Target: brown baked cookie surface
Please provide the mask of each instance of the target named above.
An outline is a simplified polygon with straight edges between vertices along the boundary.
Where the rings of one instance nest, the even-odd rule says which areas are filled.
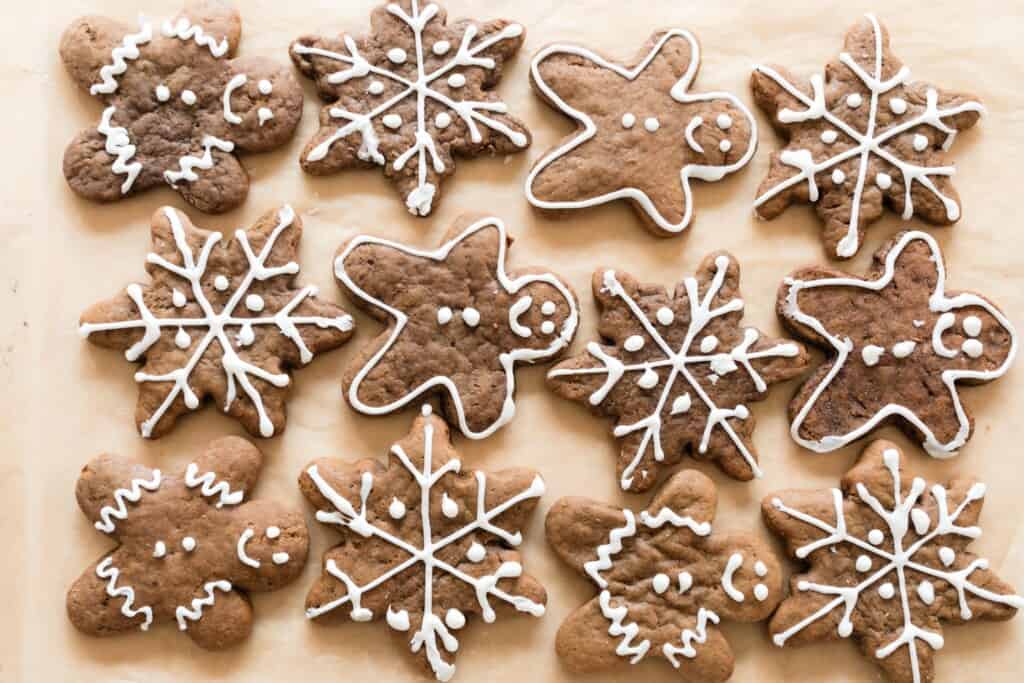
[[[440,394],[445,415],[469,438],[484,439],[512,420],[515,414],[515,365],[552,361],[567,349],[577,331],[579,316],[575,294],[560,277],[536,266],[507,270],[506,260],[512,240],[501,220],[467,215],[458,219],[446,235],[444,243],[436,250],[422,250],[366,235],[356,237],[341,247],[335,261],[335,276],[354,303],[376,319],[387,323],[387,329],[354,356],[343,378],[344,393],[351,406],[363,414],[380,415],[397,411],[429,395]]]
[[[308,594],[306,615],[311,619],[334,613],[361,622],[383,619],[439,681],[449,681],[455,673],[454,659],[459,646],[458,636],[472,616],[493,623],[498,613],[522,612],[538,617],[545,613],[546,592],[536,579],[524,573],[516,547],[522,542],[521,530],[544,491],[543,481],[535,471],[519,468],[490,473],[464,469],[452,445],[447,424],[425,405],[407,437],[390,448],[387,466],[371,459],[349,462],[333,459],[317,459],[299,476],[300,489],[315,508],[318,521],[339,529],[344,539],[325,553],[323,573]]]
[[[463,19],[448,26],[446,11],[433,1],[401,0],[378,6],[371,15],[371,34],[360,38],[346,33],[334,38],[305,35],[291,44],[291,58],[304,75],[314,80],[321,98],[327,103],[320,112],[320,129],[301,154],[302,169],[314,175],[326,175],[351,167],[380,167],[395,185],[409,212],[420,217],[430,214],[439,196],[442,181],[455,172],[454,157],[509,154],[528,148],[532,137],[524,124],[507,114],[507,107],[495,93],[505,64],[521,48],[525,33],[523,26],[504,20],[481,22]]]
[[[621,199],[629,200],[647,228],[659,236],[671,236],[687,229],[695,213],[691,187],[692,179],[715,182],[747,165],[757,147],[757,125],[751,112],[736,96],[725,92],[689,93],[700,66],[700,47],[695,36],[682,28],[655,32],[629,66],[620,65],[586,48],[568,43],[545,46],[533,59],[530,82],[540,98],[575,121],[577,130],[537,161],[525,183],[526,198],[539,209],[558,211],[587,208]]]
[[[732,478],[747,481],[761,474],[752,440],[755,422],[747,403],[765,398],[770,385],[799,375],[807,366],[808,354],[799,343],[764,336],[757,329],[740,327],[744,304],[740,296],[740,271],[738,261],[725,251],[707,255],[694,277],[684,279],[670,295],[662,286],[641,284],[629,274],[601,267],[593,275],[593,293],[602,314],[598,330],[604,343],[589,342],[586,353],[563,361],[548,373],[548,385],[557,395],[588,405],[594,413],[617,421],[612,434],[623,441],[616,467],[622,489],[639,493],[653,487],[664,471],[680,462],[685,454],[713,461]]]
[[[1016,358],[1018,342],[1014,327],[997,306],[981,295],[947,290],[945,264],[937,242],[927,233],[912,231],[898,234],[876,253],[870,272],[864,278],[826,267],[807,267],[787,276],[779,290],[777,308],[780,319],[793,333],[826,351],[827,359],[804,383],[790,403],[791,435],[802,447],[821,452],[829,452],[870,434],[876,427],[895,422],[933,456],[943,458],[955,455],[972,434],[973,421],[960,399],[960,388],[1002,378]]]
[[[73,191],[91,200],[111,201],[169,183],[188,203],[202,211],[216,214],[236,207],[246,198],[249,186],[248,174],[233,153],[267,151],[282,145],[292,137],[302,114],[303,93],[297,81],[284,65],[261,57],[234,58],[241,35],[241,16],[231,4],[217,0],[191,0],[177,17],[163,22],[141,18],[139,27],[100,16],[87,16],[72,22],[61,39],[60,54],[66,69],[78,85],[103,101],[105,108],[98,126],[81,132],[65,149],[63,172]]]
[[[342,346],[352,334],[353,319],[340,308],[317,298],[317,287],[295,285],[299,267],[296,260],[303,225],[293,209],[286,205],[264,215],[249,231],[237,230],[232,238],[195,227],[185,214],[167,206],[156,211],[152,221],[152,252],[146,257],[150,284],[130,284],[121,295],[85,310],[80,321],[79,333],[97,345],[124,351],[127,360],[144,364],[134,376],[140,387],[135,417],[140,433],[147,438],[166,435],[181,414],[197,409],[209,398],[256,436],[270,437],[285,429],[285,402],[291,382],[291,369],[311,363],[315,354]]]
[[[648,657],[665,657],[686,680],[720,682],[731,677],[735,657],[719,626],[723,619],[750,622],[767,619],[783,597],[783,581],[778,559],[765,543],[750,533],[714,534],[711,525],[717,504],[716,490],[710,478],[693,470],[678,472],[662,486],[646,510],[639,513],[583,498],[564,498],[556,502],[546,517],[546,539],[561,559],[579,573],[588,576],[601,592],[569,616],[557,632],[556,651],[570,669],[578,673],[599,671],[627,661],[634,664]]]
[[[247,500],[260,474],[262,453],[243,438],[229,437],[211,442],[182,475],[169,475],[116,455],[100,455],[83,468],[75,491],[80,508],[95,527],[118,542],[118,547],[81,575],[67,593],[67,613],[74,626],[88,635],[108,636],[134,629],[148,630],[152,624],[176,622],[201,648],[216,650],[236,645],[252,631],[253,609],[246,593],[277,590],[300,576],[308,555],[308,531],[302,514],[273,502]]]
[[[879,219],[885,206],[909,220],[914,214],[937,225],[951,225],[961,217],[960,199],[950,179],[955,170],[947,155],[958,132],[974,126],[984,109],[974,96],[940,89],[927,83],[910,81],[910,71],[891,51],[888,30],[870,13],[848,31],[840,57],[828,63],[824,76],[814,74],[807,83],[795,78],[781,66],[756,66],[750,82],[755,99],[787,142],[782,152],[773,153],[769,173],[759,188],[755,202],[756,215],[769,220],[778,216],[794,201],[813,203],[823,223],[822,237],[830,257],[849,258],[859,251],[867,226]]]
[[[1024,606],[1024,600],[989,569],[989,563],[968,551],[967,546],[982,533],[978,523],[986,487],[970,479],[955,479],[946,486],[929,484],[921,478],[904,475],[899,448],[887,441],[875,441],[866,448],[856,465],[842,478],[841,489],[782,492],[764,499],[762,510],[766,525],[785,540],[791,557],[806,564],[807,572],[791,577],[791,593],[772,618],[770,628],[776,646],[800,645],[823,640],[854,637],[865,656],[875,660],[893,683],[927,683],[935,679],[933,654],[943,646],[942,623],[963,624],[973,620],[1006,620]]]

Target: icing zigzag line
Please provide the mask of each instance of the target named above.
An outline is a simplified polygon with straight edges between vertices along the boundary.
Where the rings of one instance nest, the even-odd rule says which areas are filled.
[[[219,590],[229,593],[232,589],[232,585],[229,581],[223,580],[208,582],[204,585],[205,597],[199,598],[194,598],[191,602],[191,609],[184,606],[177,606],[175,614],[179,627],[179,629],[183,631],[187,629],[187,621],[198,621],[201,617],[204,608],[214,605],[215,599],[214,591]]]
[[[95,528],[109,534],[115,530],[116,524],[112,518],[123,520],[127,518],[128,512],[125,501],[136,503],[141,499],[142,489],[152,492],[159,488],[161,481],[161,472],[153,469],[153,477],[151,481],[140,479],[133,480],[128,489],[117,489],[114,493],[114,504],[102,507],[99,512],[101,520],[94,523]]]
[[[197,45],[208,48],[213,56],[219,58],[224,56],[230,47],[226,37],[219,43],[211,36],[205,33],[202,27],[191,23],[187,17],[180,17],[174,24],[167,20],[163,24],[163,34],[168,37],[175,37],[185,41],[194,40]]]
[[[205,497],[219,496],[219,500],[216,505],[219,509],[225,505],[236,505],[242,502],[245,492],[241,490],[231,491],[229,482],[223,481],[217,481],[215,472],[209,471],[197,477],[199,466],[195,463],[190,463],[187,468],[185,478],[186,485],[191,488],[201,485],[200,492]]]
[[[626,523],[623,527],[613,529],[609,535],[609,542],[598,547],[596,551],[598,559],[590,561],[584,564],[584,569],[601,588],[607,588],[607,582],[600,576],[600,572],[610,569],[612,565],[611,556],[617,554],[622,551],[622,539],[634,536],[636,531],[635,518],[631,510],[623,510]]]
[[[133,60],[138,58],[140,54],[138,46],[149,42],[152,37],[152,24],[140,20],[140,31],[135,34],[128,34],[123,37],[121,45],[113,49],[111,55],[112,63],[100,68],[100,75],[102,82],[91,85],[90,90],[90,95],[105,94],[113,94],[118,88],[118,83],[114,77],[124,73],[127,69],[127,60]]]
[[[140,626],[140,630],[147,631],[153,619],[152,607],[146,606],[136,609],[132,606],[135,599],[135,593],[133,588],[129,586],[116,587],[117,581],[120,573],[118,569],[112,566],[113,558],[109,556],[96,566],[96,575],[102,579],[109,579],[105,589],[108,596],[113,597],[121,597],[125,599],[120,611],[125,617],[132,618],[141,614],[145,616],[145,620]]]
[[[204,148],[204,153],[202,157],[188,155],[181,158],[179,162],[180,166],[180,171],[165,170],[164,176],[168,183],[174,186],[181,180],[193,182],[199,178],[194,169],[208,170],[213,167],[214,161],[212,154],[212,147],[229,154],[234,150],[234,143],[209,135],[203,137],[202,144]]]

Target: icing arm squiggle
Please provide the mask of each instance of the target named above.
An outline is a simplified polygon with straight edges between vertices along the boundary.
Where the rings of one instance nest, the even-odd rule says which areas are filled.
[[[132,480],[129,487],[115,490],[114,495],[114,504],[101,508],[99,515],[101,519],[94,524],[95,528],[109,534],[115,532],[116,526],[114,519],[125,520],[128,515],[127,502],[137,503],[141,498],[143,490],[151,492],[156,491],[161,483],[161,470],[153,470],[151,480],[139,479]]]

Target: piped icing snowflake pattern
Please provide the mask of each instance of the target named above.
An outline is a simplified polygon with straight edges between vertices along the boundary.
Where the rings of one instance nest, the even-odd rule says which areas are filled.
[[[463,21],[447,26],[445,11],[435,3],[403,0],[378,7],[372,15],[373,34],[359,39],[346,34],[337,38],[303,37],[291,44],[291,56],[299,70],[314,80],[322,97],[331,102],[321,111],[321,128],[302,153],[303,169],[319,176],[354,166],[380,165],[396,185],[412,215],[425,216],[431,212],[443,178],[454,173],[454,155],[469,157],[484,154],[508,154],[527,148],[531,136],[522,123],[507,115],[508,108],[493,92],[501,77],[504,63],[518,51],[525,37],[522,25],[500,20],[483,23]]]
[[[429,394],[441,394],[445,413],[468,438],[485,439],[514,418],[515,365],[552,360],[569,347],[579,325],[579,311],[573,291],[555,274],[533,267],[510,272],[505,265],[511,239],[502,220],[464,216],[450,229],[442,246],[435,250],[420,250],[371,236],[357,236],[341,248],[335,261],[335,275],[355,303],[389,327],[355,357],[344,377],[345,394],[351,406],[363,414],[380,415],[397,411]]]
[[[757,147],[757,126],[750,110],[735,96],[727,92],[689,93],[699,68],[701,56],[697,39],[687,30],[673,29],[653,34],[633,66],[622,66],[578,45],[554,44],[536,54],[531,67],[531,84],[544,100],[575,121],[580,130],[537,162],[526,180],[525,191],[529,202],[538,208],[557,210],[587,208],[621,199],[631,200],[648,227],[659,234],[678,234],[688,227],[694,214],[691,179],[715,182],[747,165]],[[678,170],[678,176],[652,174],[651,169]]]
[[[734,661],[730,647],[717,627],[724,618],[748,622],[766,619],[781,601],[783,583],[779,562],[767,545],[749,533],[712,534],[712,522],[717,502],[712,481],[697,471],[681,471],[666,482],[646,510],[639,513],[583,498],[564,498],[555,503],[546,519],[547,541],[567,564],[594,582],[601,593],[570,615],[558,630],[556,650],[574,672],[599,671],[625,660],[634,664],[648,657],[664,657],[688,680],[724,681],[731,675]]]
[[[307,596],[307,617],[312,619],[344,608],[354,622],[384,619],[392,630],[408,634],[411,653],[421,656],[439,681],[448,681],[455,675],[454,657],[459,648],[458,634],[473,615],[494,623],[499,609],[540,616],[545,613],[546,593],[541,585],[524,572],[516,548],[522,541],[521,529],[544,491],[543,480],[534,472],[523,468],[487,474],[480,470],[465,471],[451,444],[448,426],[425,405],[408,436],[391,448],[387,466],[371,459],[350,463],[322,458],[309,465],[299,479],[304,495],[317,508],[316,520],[341,530],[345,539],[325,554],[323,575]]]
[[[927,452],[937,458],[953,457],[971,436],[972,421],[960,399],[960,385],[992,381],[1003,376],[1017,357],[1018,341],[1014,326],[994,304],[978,294],[946,291],[946,273],[941,250],[933,237],[923,232],[910,231],[899,234],[876,254],[873,267],[865,279],[827,268],[806,268],[787,277],[779,291],[778,310],[782,321],[796,334],[827,351],[829,358],[805,383],[790,404],[791,436],[803,447],[819,452],[833,451],[863,437],[879,426],[894,420],[921,442]],[[835,406],[858,405],[858,410],[836,410]]]
[[[249,176],[232,153],[238,151],[264,151],[283,145],[293,134],[301,116],[303,96],[297,80],[281,64],[262,58],[233,58],[242,33],[239,12],[222,2],[191,1],[177,17],[161,22],[140,17],[137,31],[120,22],[96,16],[80,18],[66,30],[61,43],[61,56],[72,79],[106,104],[98,127],[83,132],[70,143],[64,157],[64,173],[72,189],[91,200],[110,201],[167,183],[194,207],[207,212],[226,211],[242,203],[249,189]]]
[[[248,442],[235,436],[214,441],[187,467],[184,476],[168,475],[121,457],[104,454],[85,466],[75,491],[80,508],[97,529],[119,542],[119,546],[90,568],[69,589],[67,600],[69,618],[78,629],[91,635],[103,636],[135,629],[148,630],[153,624],[174,623],[204,649],[222,649],[234,645],[250,634],[254,615],[250,601],[238,591],[270,591],[283,587],[301,574],[308,554],[308,533],[302,513],[265,501],[245,501],[259,477],[263,455]]]
[[[124,350],[126,360],[145,363],[134,376],[140,387],[136,418],[142,437],[158,437],[169,431],[180,414],[200,408],[205,397],[211,397],[255,435],[270,438],[285,427],[284,401],[291,382],[289,368],[310,363],[316,354],[339,347],[352,335],[353,319],[337,306],[318,300],[316,286],[294,287],[299,268],[296,257],[302,224],[289,205],[265,214],[250,231],[237,230],[233,240],[225,240],[221,233],[196,229],[184,214],[166,206],[156,212],[152,225],[153,252],[146,257],[151,284],[131,284],[119,297],[89,308],[81,318],[79,332],[98,345]]]
[[[824,76],[812,75],[809,88],[800,84],[784,69],[757,65],[751,80],[755,98],[788,141],[785,150],[773,155],[769,174],[759,189],[754,209],[762,219],[778,217],[793,200],[813,202],[825,224],[823,238],[831,255],[848,259],[858,252],[867,226],[881,217],[883,205],[888,205],[907,221],[915,214],[935,224],[952,224],[961,217],[959,198],[950,179],[956,169],[944,159],[958,132],[974,126],[985,109],[971,96],[944,91],[927,84],[909,81],[910,71],[890,51],[888,33],[870,13],[846,35],[845,50],[829,64]]]
[[[873,656],[894,683],[920,683],[934,679],[933,653],[944,646],[941,622],[962,623],[974,620],[1005,620],[1024,607],[1024,600],[989,570],[989,562],[970,553],[966,547],[983,532],[977,525],[987,487],[969,480],[955,480],[947,487],[929,484],[918,476],[909,481],[903,476],[900,451],[890,442],[876,441],[866,448],[857,465],[844,476],[841,490],[783,492],[765,499],[762,508],[767,525],[786,540],[792,557],[809,565],[807,573],[792,577],[793,592],[772,619],[770,630],[776,645],[799,644],[835,637],[859,639],[863,651]]]
[[[762,475],[751,441],[754,424],[747,403],[765,398],[769,385],[796,376],[807,366],[808,355],[799,343],[765,337],[757,329],[740,327],[744,304],[739,294],[739,265],[733,257],[721,251],[705,258],[694,277],[684,279],[671,297],[662,287],[639,284],[631,275],[610,269],[599,269],[593,277],[593,293],[602,312],[600,330],[610,345],[589,342],[586,354],[565,360],[549,372],[548,384],[558,395],[589,405],[596,413],[617,419],[614,436],[623,440],[617,467],[622,490],[645,491],[655,484],[661,471],[678,462],[688,450],[696,457],[711,459],[730,476],[744,481]]]

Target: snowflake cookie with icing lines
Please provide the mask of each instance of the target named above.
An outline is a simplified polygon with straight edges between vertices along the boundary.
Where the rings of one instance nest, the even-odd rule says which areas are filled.
[[[809,356],[799,343],[767,337],[754,328],[740,328],[744,305],[739,293],[740,273],[738,261],[723,251],[706,256],[694,277],[684,279],[670,296],[662,286],[641,284],[629,274],[606,268],[597,269],[593,278],[593,294],[602,312],[599,331],[606,344],[590,341],[584,354],[563,361],[548,373],[548,386],[559,395],[588,405],[596,414],[616,419],[613,435],[623,440],[616,468],[622,489],[637,492],[651,489],[665,469],[679,462],[686,453],[713,461],[731,477],[745,481],[761,475],[752,441],[755,421],[746,403],[766,398],[769,385],[792,378],[805,370]]]
[[[824,349],[829,357],[805,382],[790,404],[791,435],[802,447],[819,452],[833,451],[871,433],[877,426],[896,423],[936,458],[953,457],[970,437],[974,423],[960,399],[960,387],[991,381],[1003,376],[1016,358],[1018,341],[1013,325],[991,301],[974,293],[946,291],[946,268],[937,241],[927,233],[910,231],[899,234],[877,252],[868,276],[861,278],[830,268],[812,267],[799,270],[786,278],[779,290],[777,309],[782,322],[797,335]]]
[[[574,292],[556,274],[534,267],[506,270],[507,253],[512,240],[501,220],[466,215],[456,221],[438,250],[419,250],[372,236],[358,236],[342,246],[335,261],[335,275],[356,305],[389,327],[353,358],[343,378],[344,392],[351,406],[363,414],[383,415],[423,401],[427,395],[440,394],[445,415],[470,439],[486,438],[514,418],[515,365],[553,360],[570,345],[579,324],[579,312]]]
[[[556,651],[573,672],[594,672],[625,662],[635,664],[648,657],[664,657],[687,680],[716,682],[728,679],[733,671],[733,651],[718,627],[724,619],[751,622],[767,619],[783,597],[783,582],[778,559],[766,544],[751,533],[712,534],[712,522],[717,504],[716,488],[710,479],[696,470],[679,471],[663,485],[645,511],[638,512],[583,498],[563,498],[556,502],[546,517],[547,541],[563,561],[596,584],[600,593],[567,617],[557,633]]]
[[[824,75],[813,75],[806,85],[781,67],[755,66],[751,82],[755,99],[787,141],[785,149],[772,155],[771,166],[754,202],[757,216],[767,219],[778,217],[793,201],[812,202],[824,224],[822,238],[831,257],[850,258],[859,251],[867,226],[880,218],[885,205],[908,221],[914,214],[936,225],[951,225],[961,217],[960,201],[951,181],[955,168],[946,159],[958,132],[974,126],[985,109],[973,96],[938,89],[928,84],[910,81],[910,72],[891,51],[888,32],[873,15],[868,15],[848,31],[840,58],[829,63]]]
[[[308,532],[302,513],[270,501],[248,501],[262,468],[262,454],[250,443],[236,436],[213,441],[180,475],[171,475],[115,455],[100,455],[83,468],[75,492],[81,510],[97,530],[108,535],[120,544],[80,576],[67,593],[67,613],[74,626],[88,635],[105,636],[172,622],[202,648],[213,650],[234,646],[251,633],[254,610],[246,593],[277,590],[300,576],[308,555]]]
[[[735,96],[725,92],[689,93],[700,66],[700,47],[694,35],[680,28],[654,33],[631,67],[625,67],[577,45],[553,44],[537,53],[531,65],[531,83],[541,98],[577,123],[577,130],[537,162],[526,180],[525,193],[531,204],[542,209],[555,210],[587,208],[620,199],[629,199],[650,230],[664,236],[681,233],[689,226],[694,214],[691,180],[717,181],[745,166],[757,149],[757,123],[748,108]]]
[[[68,145],[63,162],[64,174],[73,191],[91,200],[111,201],[168,183],[191,205],[205,212],[222,212],[236,207],[247,197],[249,176],[233,153],[267,151],[284,145],[294,134],[302,113],[303,93],[297,80],[283,64],[261,57],[233,58],[241,37],[241,18],[232,5],[218,0],[192,0],[177,17],[161,22],[140,16],[137,26],[99,16],[80,17],[64,33],[60,47],[61,59],[74,82],[105,103],[99,126],[82,132]]]
[[[844,476],[841,489],[781,492],[765,499],[761,507],[768,527],[785,539],[791,556],[807,565],[807,572],[791,578],[792,594],[782,604],[769,625],[774,641],[778,647],[853,636],[866,656],[874,658],[893,683],[925,683],[934,680],[933,654],[943,646],[942,623],[962,624],[976,620],[1006,620],[1024,606],[1024,600],[989,569],[989,562],[970,553],[966,547],[983,532],[977,525],[987,487],[968,479],[956,479],[947,486],[929,485],[923,478],[903,475],[900,452],[893,443],[878,440],[867,447],[855,467]]]
[[[342,532],[343,540],[324,554],[323,573],[306,598],[306,617],[314,619],[330,613],[347,615],[354,622],[382,620],[407,639],[411,651],[442,681],[449,681],[455,673],[454,659],[459,647],[458,635],[474,616],[493,623],[499,612],[521,612],[537,617],[544,615],[546,600],[545,588],[524,572],[516,548],[522,541],[521,531],[546,487],[537,472],[521,468],[489,473],[464,469],[452,445],[447,424],[425,405],[407,437],[391,447],[387,465],[372,459],[351,462],[321,458],[308,466],[298,480],[304,495],[316,509],[317,520]]]
[[[285,427],[285,401],[291,382],[290,369],[310,363],[316,354],[340,347],[352,335],[353,319],[336,305],[319,300],[316,286],[296,287],[295,280],[300,268],[295,259],[303,226],[291,207],[286,205],[261,217],[249,231],[237,230],[232,239],[194,227],[186,215],[167,206],[156,211],[152,221],[153,252],[146,257],[151,284],[130,284],[121,295],[85,310],[80,321],[80,334],[98,345],[124,351],[127,360],[144,364],[134,377],[140,388],[135,417],[142,437],[155,438],[169,432],[180,414],[200,408],[204,398],[211,398],[228,414],[239,420],[252,434],[270,438]]]
[[[295,65],[314,82],[322,98],[328,102],[320,114],[320,129],[301,154],[302,168],[313,175],[326,175],[346,168],[380,166],[396,186],[411,214],[424,217],[432,211],[443,179],[455,172],[454,156],[469,157],[519,152],[529,146],[531,138],[526,126],[507,114],[508,108],[495,94],[505,63],[521,48],[525,34],[523,26],[503,20],[481,23],[465,19],[448,26],[445,10],[433,2],[402,0],[377,7],[371,16],[372,34],[358,39],[345,33],[336,38],[305,36],[292,43],[290,52]]]

